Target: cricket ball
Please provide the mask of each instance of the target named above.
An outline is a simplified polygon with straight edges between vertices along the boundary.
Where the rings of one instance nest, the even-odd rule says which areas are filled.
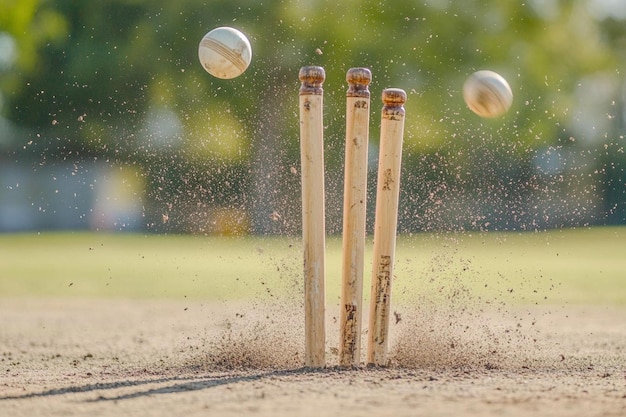
[[[236,29],[229,27],[218,27],[207,33],[200,41],[198,51],[199,60],[205,70],[212,75],[221,79],[232,79],[242,74],[248,67],[251,61],[252,55],[252,49],[249,41],[243,33]]]
[[[486,70],[481,70],[470,75],[465,82],[463,86],[463,97],[465,102],[470,109],[479,116],[485,118],[494,118],[502,115],[508,111],[511,106],[513,99],[512,91],[507,81],[500,75],[492,71]]]

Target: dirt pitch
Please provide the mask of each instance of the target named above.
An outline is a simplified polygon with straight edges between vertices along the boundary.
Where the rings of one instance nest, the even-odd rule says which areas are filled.
[[[405,313],[395,316],[393,364],[388,368],[340,370],[331,365],[334,358],[334,318],[329,313],[329,368],[319,371],[301,370],[301,337],[299,315],[285,308],[194,302],[116,300],[0,299],[0,416],[8,416],[272,416],[365,416],[626,416],[626,309],[603,307],[536,308],[503,313],[450,314],[435,324],[429,315]]]

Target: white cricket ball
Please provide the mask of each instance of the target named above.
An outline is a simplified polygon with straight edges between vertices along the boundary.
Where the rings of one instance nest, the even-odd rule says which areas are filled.
[[[485,118],[494,118],[502,115],[508,111],[511,106],[513,99],[512,91],[507,81],[500,75],[492,71],[486,70],[481,70],[470,75],[465,82],[463,86],[463,97],[468,107],[479,116]]]
[[[252,49],[249,41],[243,33],[236,29],[229,27],[220,27],[210,31],[204,36],[200,42],[198,50],[199,60],[206,71],[217,78],[226,79],[232,79],[242,74],[248,67],[251,61],[252,53]]]

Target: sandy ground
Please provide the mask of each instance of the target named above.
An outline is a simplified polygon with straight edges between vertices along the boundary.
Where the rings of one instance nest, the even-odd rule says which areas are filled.
[[[272,416],[541,416],[626,416],[626,309],[604,307],[558,307],[472,313],[405,312],[394,326],[394,348],[391,367],[383,369],[364,368],[344,370],[332,366],[336,345],[334,316],[329,312],[328,368],[320,371],[301,370],[301,325],[296,312],[274,307],[165,301],[0,299],[0,416]]]

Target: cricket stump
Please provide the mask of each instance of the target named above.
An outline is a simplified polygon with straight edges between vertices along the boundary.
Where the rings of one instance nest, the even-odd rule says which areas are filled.
[[[366,214],[369,127],[370,111],[370,93],[368,86],[372,78],[370,70],[366,68],[351,68],[347,73],[346,78],[348,85],[346,96],[346,126],[343,225],[342,282],[340,316],[339,363],[343,368],[360,365],[363,285]]]
[[[383,105],[381,120],[380,143],[377,184],[371,293],[368,335],[368,348],[367,361],[368,365],[383,366],[388,366],[389,332],[390,310],[397,227],[401,161],[404,129],[406,93],[400,89],[390,88],[384,90],[382,95]]]
[[[299,92],[302,197],[302,227],[304,262],[305,322],[305,366],[313,368],[325,367],[325,357],[325,200],[324,177],[323,128],[323,90],[322,85],[325,79],[325,72],[322,67],[308,66],[300,69],[299,78],[301,85]]]

